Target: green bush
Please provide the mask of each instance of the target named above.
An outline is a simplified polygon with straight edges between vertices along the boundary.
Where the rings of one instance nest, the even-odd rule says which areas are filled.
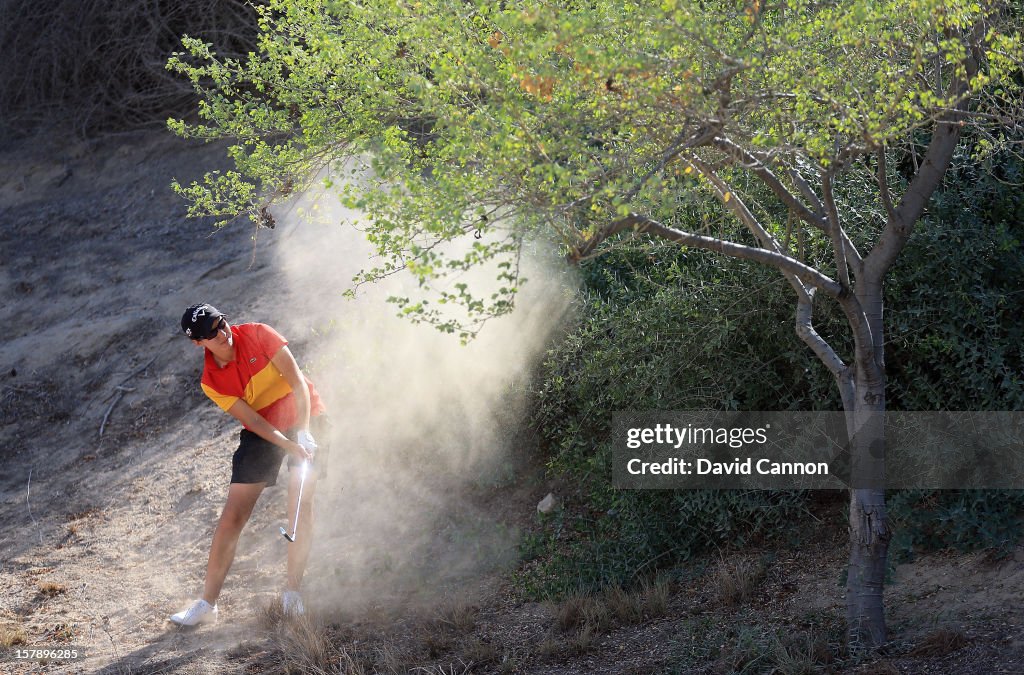
[[[526,559],[541,557],[542,562],[524,578],[524,587],[532,597],[557,597],[577,591],[594,592],[608,586],[629,587],[668,566],[689,560],[697,553],[794,538],[799,530],[793,525],[807,514],[805,493],[800,491],[750,491],[706,490],[643,492],[595,488],[584,496],[585,503],[573,504],[553,517],[542,517],[537,530],[525,540],[521,552]]]
[[[1024,164],[1006,159],[983,169],[965,165],[950,172],[943,190],[935,196],[930,212],[897,263],[887,287],[887,328],[890,337],[886,355],[889,408],[903,410],[1024,410],[1024,261],[1024,193],[1018,187],[1024,180]]]
[[[838,409],[838,396],[830,374],[793,334],[793,308],[784,279],[770,269],[700,251],[687,251],[673,245],[652,242],[642,247],[618,250],[583,265],[579,324],[546,355],[538,388],[535,420],[549,444],[555,470],[566,470],[593,461],[595,448],[610,430],[610,413],[617,410],[756,409],[803,409],[811,400],[818,409]],[[587,472],[600,471],[605,462],[582,468]]]
[[[916,552],[951,548],[962,551],[990,550],[1000,558],[1009,554],[1024,535],[1024,491],[998,490],[970,490],[938,491],[906,490],[890,495],[889,504],[894,534],[890,547],[893,562],[905,562],[913,559]]]
[[[889,378],[888,397],[891,410],[1024,410],[1024,252],[1024,194],[1017,186],[1024,180],[1024,164],[1005,157],[998,157],[981,168],[965,160],[949,172],[944,189],[935,196],[929,215],[898,262],[887,290],[889,342],[886,355]],[[901,491],[888,496],[894,532],[892,550],[895,561],[906,561],[919,551],[953,548],[963,551],[989,549],[1002,556],[1024,536],[1020,517],[1024,510],[1024,492],[1008,490]]]
[[[524,557],[548,556],[525,583],[532,595],[550,596],[580,589],[595,590],[610,584],[625,585],[705,551],[793,537],[806,510],[803,492],[729,491],[621,491],[612,489],[609,437],[611,413],[617,410],[720,408],[729,409],[777,409],[781,400],[795,409],[811,400],[824,409],[835,409],[839,404],[830,375],[793,337],[792,305],[776,285],[786,284],[768,269],[654,242],[638,248],[620,249],[583,267],[585,282],[580,323],[547,354],[533,416],[547,448],[551,470],[569,477],[579,488],[566,505],[564,516],[542,522],[524,547]],[[765,286],[765,293],[749,293],[751,286]]]
[[[613,491],[608,440],[612,413],[621,410],[725,409],[738,410],[840,410],[834,379],[793,333],[793,296],[777,272],[757,265],[652,241],[617,249],[583,266],[578,323],[548,354],[541,370],[533,418],[552,472],[566,476],[576,488],[561,517],[540,524],[530,543],[529,556],[543,560],[527,584],[539,595],[624,582],[716,547],[743,545],[800,530],[806,497],[803,493],[759,493],[716,491]],[[890,410],[1020,410],[1024,404],[1022,345],[1024,341],[1024,193],[1002,183],[1021,179],[1021,163],[1004,157],[978,173],[966,163],[952,171],[929,214],[891,274],[887,290],[887,361]],[[1019,538],[1017,515],[1024,507],[1020,492],[940,493],[931,512],[917,492],[890,495],[897,549],[1003,547]],[[817,328],[841,354],[850,354],[843,318],[825,301],[814,311]]]

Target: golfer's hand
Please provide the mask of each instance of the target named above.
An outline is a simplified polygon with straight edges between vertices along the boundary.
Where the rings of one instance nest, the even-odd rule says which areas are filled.
[[[311,452],[297,442],[290,445],[289,452],[300,461],[311,461],[313,458],[313,452]]]
[[[300,430],[297,435],[297,443],[307,450],[311,456],[315,454],[318,448],[317,444],[312,435],[308,430]]]

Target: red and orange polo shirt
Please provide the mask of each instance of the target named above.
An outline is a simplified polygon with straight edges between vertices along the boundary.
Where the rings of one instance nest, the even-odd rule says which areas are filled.
[[[221,368],[207,349],[201,386],[206,395],[226,412],[238,400],[244,400],[273,426],[282,431],[292,428],[297,422],[297,410],[292,389],[271,359],[280,349],[288,344],[287,340],[267,324],[249,323],[230,326],[234,339],[236,359]],[[303,375],[309,391],[311,417],[322,414],[325,408],[312,382]]]

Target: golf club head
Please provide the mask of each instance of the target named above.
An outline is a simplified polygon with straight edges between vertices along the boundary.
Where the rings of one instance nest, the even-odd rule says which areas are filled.
[[[279,528],[281,535],[290,542],[294,543],[298,525],[299,511],[301,507],[301,501],[302,493],[307,474],[309,464],[308,460],[303,460],[301,467],[300,480],[297,503],[296,504],[296,511],[291,536],[283,526]]]

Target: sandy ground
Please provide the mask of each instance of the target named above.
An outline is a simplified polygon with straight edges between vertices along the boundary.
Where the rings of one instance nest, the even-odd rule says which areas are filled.
[[[513,381],[541,342],[518,332],[513,339],[466,348],[426,326],[415,327],[394,318],[395,310],[372,298],[370,311],[354,312],[339,296],[344,287],[325,284],[354,274],[352,244],[302,230],[301,204],[279,218],[294,225],[258,231],[246,223],[216,231],[211,220],[186,219],[184,202],[168,189],[172,177],[186,182],[224,161],[222,149],[190,146],[177,139],[141,136],[69,147],[60,158],[27,160],[31,147],[0,156],[3,323],[9,328],[0,351],[0,424],[3,471],[0,477],[0,626],[34,646],[81,645],[89,655],[84,672],[223,672],[225,655],[255,633],[260,614],[280,597],[286,548],[277,528],[285,522],[283,481],[263,495],[241,540],[215,628],[182,632],[165,619],[198,596],[210,540],[226,491],[238,426],[205,398],[198,387],[202,358],[196,347],[182,337],[177,323],[184,306],[207,299],[242,321],[270,322],[290,338],[293,352],[319,385],[336,425],[330,478],[318,487],[317,544],[304,589],[313,612],[425,603],[482,568],[506,567],[515,557],[517,513],[505,513],[509,492],[493,518],[485,505],[516,471],[505,430],[516,409]],[[558,313],[528,311],[520,328],[557,320]],[[536,498],[528,494],[521,513],[529,515]]]
[[[36,647],[79,646],[89,657],[76,664],[0,664],[0,672],[217,673],[236,668],[266,633],[259,619],[276,600],[281,587],[285,548],[276,528],[283,523],[283,490],[268,490],[242,537],[236,562],[220,602],[221,622],[195,630],[179,630],[165,620],[198,593],[211,536],[226,490],[237,426],[204,398],[197,385],[201,364],[196,348],[180,336],[177,321],[183,308],[198,299],[230,299],[247,321],[285,316],[294,349],[301,356],[316,336],[293,309],[310,303],[283,279],[279,249],[290,234],[240,225],[215,232],[210,221],[185,219],[185,204],[167,189],[172,176],[187,180],[222,161],[222,151],[160,137],[142,136],[68,147],[58,159],[31,159],[30,147],[0,154],[0,322],[6,328],[0,356],[0,626]],[[484,460],[487,479],[424,486],[429,473],[458,475],[455,462],[392,430],[389,435],[346,434],[334,441],[352,451],[332,464],[332,479],[321,488],[322,519],[306,589],[312,611],[328,614],[405,602],[429,605],[445,587],[472,586],[496,603],[484,609],[477,627],[489,639],[522,634],[524,644],[543,639],[551,610],[510,600],[496,571],[514,566],[517,531],[547,487],[513,480],[515,451],[469,462],[476,471]],[[899,568],[887,593],[897,649],[886,672],[1024,672],[1024,645],[1021,641],[1023,561],[936,555]],[[705,579],[673,588],[676,614],[634,629],[611,631],[586,654],[548,659],[525,657],[521,673],[659,672],[695,639],[694,619],[706,613],[725,623],[758,618],[712,607]],[[842,598],[837,578],[844,554],[840,537],[822,562],[796,552],[775,562],[760,609],[794,617],[841,616]],[[479,383],[466,399],[430,398],[431,418],[395,393],[411,388],[409,372],[368,368],[352,376],[366,380],[343,396],[327,385],[325,395],[365,418],[381,408],[401,408],[421,431],[439,418],[479,418],[466,401],[481,397]],[[968,646],[937,658],[907,656],[922,637],[948,625],[965,634]],[[420,465],[401,486],[357,478],[364,469],[361,452],[398,465]],[[416,349],[381,341],[360,343],[386,363]],[[440,425],[432,431],[437,446],[473,444]],[[514,359],[491,344],[484,351],[506,363]],[[485,370],[478,366],[499,391],[509,382]],[[455,366],[429,353],[425,359],[463,375]],[[372,390],[366,382],[389,378],[387,387]]]
[[[106,665],[139,664],[237,644],[246,626],[231,622],[200,636],[168,629],[165,617],[194,594],[224,490],[224,455],[232,450],[233,425],[205,402],[195,386],[200,368],[197,350],[179,337],[174,317],[196,297],[254,297],[269,307],[283,299],[271,280],[265,242],[252,243],[252,231],[243,227],[214,232],[211,223],[184,219],[184,204],[167,189],[171,176],[192,177],[197,156],[216,162],[218,153],[159,140],[129,137],[122,143],[74,146],[58,161],[25,162],[21,154],[0,159],[3,320],[8,329],[1,349],[4,470],[0,479],[0,520],[3,524],[0,621],[23,628],[31,645],[81,644],[89,655],[87,672]],[[252,579],[256,592],[243,598],[225,598],[225,610],[242,611],[271,589],[266,568],[280,561],[284,549],[269,536],[276,523],[269,498],[261,503],[238,562],[238,573]]]

